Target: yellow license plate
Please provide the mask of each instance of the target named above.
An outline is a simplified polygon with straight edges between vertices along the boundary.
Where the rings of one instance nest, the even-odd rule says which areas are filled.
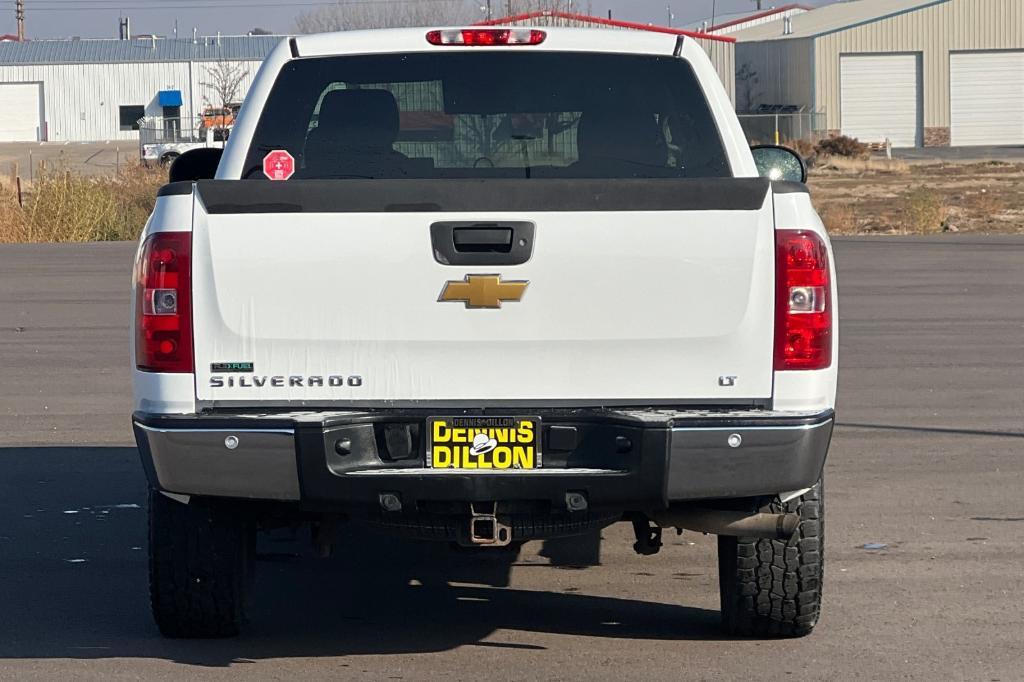
[[[540,442],[540,419],[536,417],[436,417],[428,419],[428,437],[426,461],[427,468],[438,469],[489,471],[539,469],[542,465]]]

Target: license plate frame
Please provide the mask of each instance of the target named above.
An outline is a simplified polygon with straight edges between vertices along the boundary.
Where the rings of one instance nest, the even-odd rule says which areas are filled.
[[[429,417],[427,422],[425,467],[430,470],[472,473],[528,472],[541,469],[543,465],[541,442],[542,420],[539,416],[506,415],[483,416],[452,415]],[[528,428],[533,439],[528,439],[522,428]],[[486,442],[478,438],[480,433],[486,435]]]

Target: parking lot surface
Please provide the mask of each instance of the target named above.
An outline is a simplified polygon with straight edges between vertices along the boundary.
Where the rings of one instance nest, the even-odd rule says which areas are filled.
[[[149,616],[146,569],[145,481],[131,440],[127,326],[132,244],[0,247],[0,678],[180,679],[187,678],[529,679],[1021,679],[1024,633],[1021,589],[1024,537],[1024,238],[948,237],[837,240],[842,352],[838,427],[827,467],[827,557],[824,616],[813,636],[799,640],[733,640],[719,635],[714,540],[697,534],[667,535],[664,551],[653,557],[634,556],[629,526],[619,524],[604,531],[599,564],[570,545],[528,545],[511,567],[503,555],[466,556],[441,548],[346,531],[331,560],[313,559],[304,539],[277,533],[260,544],[256,602],[249,631],[238,639],[194,642],[161,640]]]
[[[0,143],[0,172],[6,175],[16,170],[25,182],[38,174],[42,169],[61,171],[67,170],[85,175],[98,175],[111,174],[128,164],[138,164],[140,156],[138,139],[100,142],[8,142]]]

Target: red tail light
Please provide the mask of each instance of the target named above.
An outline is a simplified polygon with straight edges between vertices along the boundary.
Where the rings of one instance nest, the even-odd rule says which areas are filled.
[[[545,41],[546,31],[531,29],[489,29],[471,28],[469,29],[456,29],[434,30],[428,32],[425,37],[429,43],[435,45],[459,45],[482,46],[515,45],[536,45]]]
[[[140,258],[136,265],[136,364],[139,370],[154,372],[189,373],[193,371],[193,345],[190,297],[191,287],[191,232],[164,232],[152,235],[144,242]]]
[[[776,230],[776,318],[774,364],[776,370],[814,370],[830,367],[832,355],[832,308],[828,251],[822,238],[814,232],[798,230]]]

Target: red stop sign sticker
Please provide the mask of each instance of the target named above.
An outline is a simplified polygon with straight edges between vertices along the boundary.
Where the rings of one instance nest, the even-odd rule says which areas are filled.
[[[266,155],[263,161],[263,170],[266,177],[274,181],[284,181],[289,179],[295,174],[295,162],[294,158],[288,151],[282,150],[277,150],[271,152]]]

